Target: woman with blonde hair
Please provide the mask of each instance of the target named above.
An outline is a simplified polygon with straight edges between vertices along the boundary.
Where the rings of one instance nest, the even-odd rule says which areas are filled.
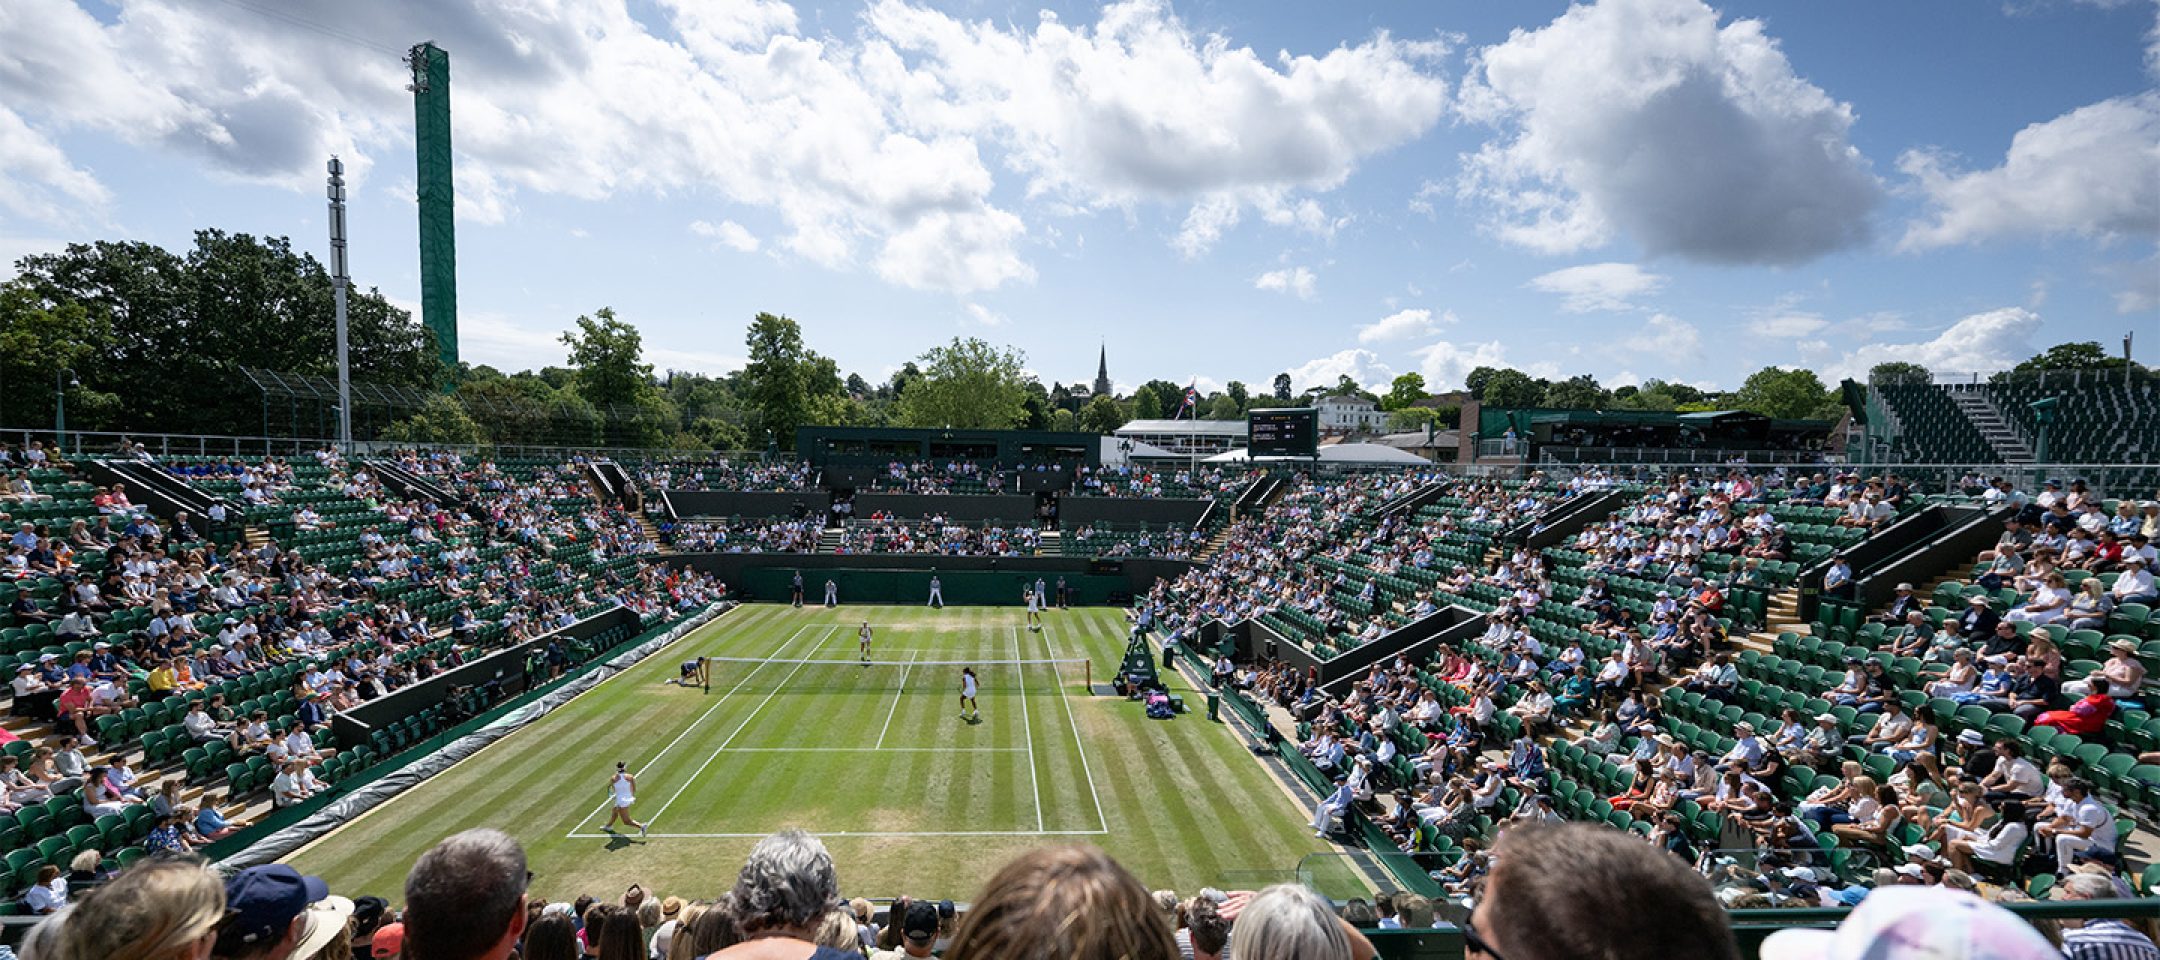
[[[60,929],[44,942],[54,948],[52,960],[104,960],[125,957],[135,960],[202,960],[210,955],[225,908],[224,886],[217,876],[197,862],[176,860],[143,862],[82,899],[60,923]]]
[[[988,883],[960,925],[946,954],[947,960],[1179,960],[1170,925],[1147,890],[1131,873],[1092,845],[1039,847],[1007,863]]]

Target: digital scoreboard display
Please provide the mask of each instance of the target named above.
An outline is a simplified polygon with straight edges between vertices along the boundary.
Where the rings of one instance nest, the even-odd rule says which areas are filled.
[[[1317,410],[1309,408],[1273,408],[1253,410],[1248,413],[1248,454],[1255,458],[1272,456],[1315,457],[1317,452]]]

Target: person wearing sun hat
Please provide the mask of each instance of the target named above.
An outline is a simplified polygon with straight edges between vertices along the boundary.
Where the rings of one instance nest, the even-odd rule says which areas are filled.
[[[286,956],[286,960],[307,960],[345,934],[348,921],[356,908],[352,900],[336,895],[330,895],[309,904],[303,916],[304,925],[298,941]]]
[[[1872,891],[1835,929],[1793,928],[1777,931],[1762,942],[1757,955],[1762,960],[2059,960],[2062,955],[2036,930],[2014,914],[1969,893],[1937,887],[1898,885]]]

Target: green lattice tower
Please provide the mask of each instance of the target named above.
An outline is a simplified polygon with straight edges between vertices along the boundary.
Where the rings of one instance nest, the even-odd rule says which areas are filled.
[[[459,362],[457,323],[456,258],[448,53],[428,41],[412,47],[407,59],[412,72],[411,89],[414,99],[423,324],[434,336],[448,389]]]

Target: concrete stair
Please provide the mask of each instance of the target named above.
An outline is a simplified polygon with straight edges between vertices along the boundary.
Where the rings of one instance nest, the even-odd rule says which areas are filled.
[[[1995,450],[2007,463],[2032,463],[2036,455],[2013,420],[2003,415],[1984,391],[1973,389],[1950,389],[1949,396]]]

